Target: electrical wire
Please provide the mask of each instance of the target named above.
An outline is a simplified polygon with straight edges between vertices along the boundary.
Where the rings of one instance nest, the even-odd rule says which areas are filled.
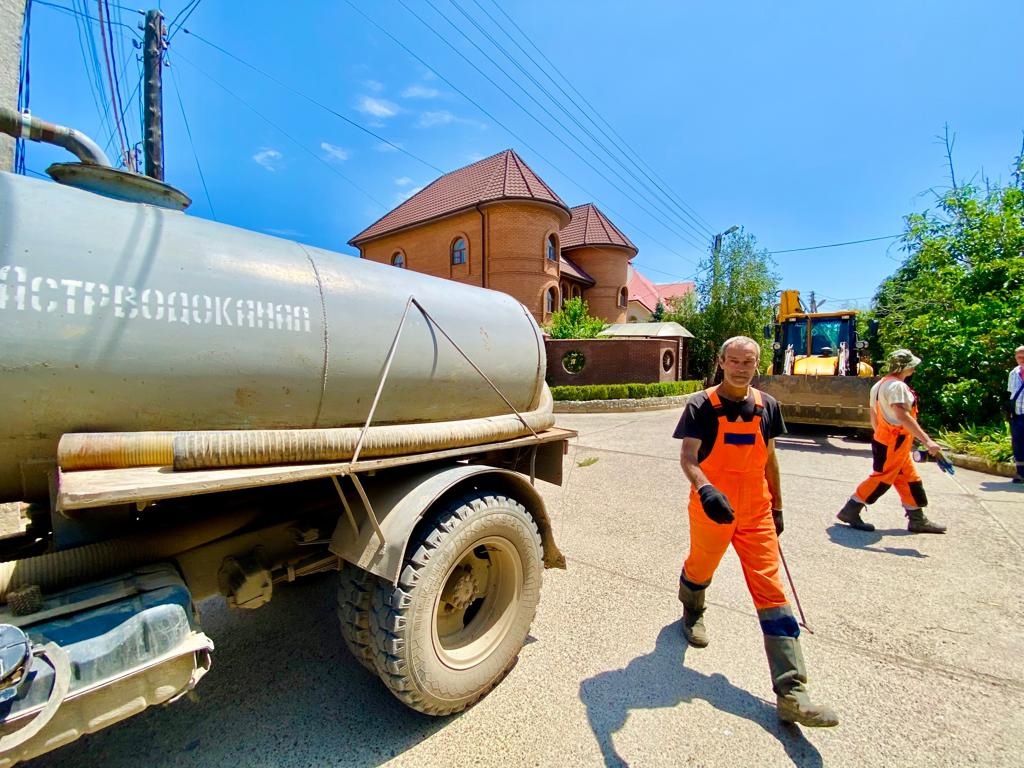
[[[190,4],[185,6],[174,18],[167,26],[167,43],[169,44],[172,38],[180,30],[200,4],[201,0],[193,0]],[[177,20],[184,15],[180,22]],[[177,21],[177,28],[173,28]]]
[[[405,0],[396,1],[443,43],[459,56],[471,67],[497,89],[517,107],[599,176],[621,194],[628,198],[628,194],[592,163],[552,130],[550,126],[527,109],[513,96],[457,48],[443,35],[407,4]],[[656,221],[684,241],[698,249],[702,247],[691,241],[679,231],[669,227],[663,218],[654,215],[649,211],[645,211]],[[449,24],[465,37],[464,33],[451,21],[441,14]],[[480,49],[471,39],[471,44]]]
[[[510,53],[471,15],[455,0],[448,1],[484,36],[493,47],[498,49],[536,88],[540,90],[555,107],[565,115],[597,146],[626,173],[658,199],[656,203],[662,207],[669,215],[701,239],[711,235],[710,231],[702,232],[699,223],[692,223],[695,219],[684,211],[682,215],[672,210],[668,203],[676,203],[670,198],[663,202],[664,192],[660,195],[632,169],[639,167],[626,156],[626,161],[631,163],[632,167],[627,166],[615,153],[568,109],[563,100],[558,98],[553,94],[523,66],[517,58]],[[494,18],[477,0],[472,0],[477,6],[519,49],[528,58],[530,57],[503,26],[498,24]],[[621,179],[636,191],[634,186],[617,172],[613,171]],[[495,66],[499,66],[485,52],[481,51]],[[519,87],[539,105],[537,101],[520,85]],[[570,136],[575,136],[574,132],[566,129]],[[577,138],[581,145],[587,146],[582,140]],[[590,150],[597,158],[597,153]],[[676,204],[676,208],[683,210]],[[573,102],[574,106],[579,107]]]
[[[823,249],[886,240],[890,240],[903,237],[903,233],[894,235],[868,238],[859,240],[797,248],[781,250],[769,251],[771,255]]]
[[[671,199],[677,199],[681,208],[686,210],[701,226],[709,238],[713,235],[713,229],[699,214],[683,201],[678,194],[664,188],[654,180],[667,184],[614,129],[611,125],[543,52],[496,0],[491,0],[492,5],[502,14],[509,23],[545,62],[547,67],[537,67],[587,119],[627,157],[631,154],[641,168],[646,168],[654,177],[646,176]],[[589,109],[611,132],[615,140],[571,97],[551,75],[551,71],[555,72]],[[488,12],[488,17],[513,41],[528,58],[533,58],[514,39],[508,31],[506,26],[496,21]],[[475,4],[487,13],[477,0],[473,0]]]
[[[28,0],[26,4],[22,22],[22,29],[21,54],[19,64],[19,75],[17,101],[17,108],[20,114],[28,111],[30,106],[30,78],[31,18],[32,0]],[[14,172],[24,176],[26,172],[26,141],[20,137],[15,140]]]
[[[97,0],[97,11],[99,20],[102,48],[108,82],[111,92],[111,101],[113,109],[116,130],[121,149],[120,157],[123,165],[127,157],[126,137],[121,127],[121,110],[118,105],[118,94],[115,85],[115,78],[112,72],[111,53],[107,43],[106,28],[104,21],[104,13],[103,0]]]
[[[344,1],[370,24],[440,79],[520,143],[549,165],[560,175],[597,202],[595,197],[574,179],[563,172],[559,168],[514,131],[428,63],[349,0]],[[696,259],[684,256],[677,251],[661,242],[638,226],[634,224],[609,206],[602,204],[603,208],[666,251],[689,263],[696,263]]]
[[[696,237],[702,238],[703,234],[688,221],[680,217],[659,199],[653,199],[610,165],[585,141],[566,125],[531,93],[527,88],[496,62],[490,54],[467,35],[460,25],[455,23],[430,0],[426,0],[427,4],[488,61],[503,74],[569,136],[592,155],[594,159],[648,203],[660,207],[661,211],[669,217],[674,217],[683,226],[691,230]],[[606,154],[628,173],[628,169],[609,151],[607,147],[557,101],[497,40],[454,0],[449,0],[459,13],[485,37],[492,47],[496,48],[562,112]],[[582,159],[565,141],[551,130],[547,123],[536,117],[517,101],[512,100],[518,107],[555,137],[560,143]],[[659,215],[658,222],[681,238],[685,239],[689,236],[667,226],[665,221]],[[694,241],[686,240],[692,245],[699,247]],[[619,187],[619,192],[626,193]]]
[[[187,135],[196,166],[204,191],[211,214],[212,218],[216,221],[218,221],[214,208],[205,177],[203,173],[193,139],[186,112],[177,83],[174,67],[168,67],[172,82],[182,115]]]
[[[218,51],[246,67],[268,79],[285,89],[333,115],[366,134],[371,136],[386,145],[406,155],[439,173],[446,173],[433,164],[374,132],[310,96],[298,90],[265,71],[246,61],[193,31],[183,27],[182,31],[194,38]]]
[[[242,104],[269,125],[277,130],[290,141],[339,176],[349,184],[383,209],[387,210],[388,206],[378,200],[369,192],[360,186],[353,180],[319,155],[314,152],[292,136],[281,127],[256,109],[241,97],[182,54],[177,52],[176,57],[184,61],[195,69],[202,75],[219,87]]]

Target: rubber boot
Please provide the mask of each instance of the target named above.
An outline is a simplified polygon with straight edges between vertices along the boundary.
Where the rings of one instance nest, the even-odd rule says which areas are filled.
[[[705,598],[706,588],[693,589],[681,579],[679,587],[679,599],[683,604],[684,609],[682,624],[682,631],[685,638],[690,645],[701,648],[708,646],[709,640],[706,628],[703,621],[703,615],[705,611]]]
[[[777,696],[777,711],[779,719],[785,723],[796,723],[810,727],[828,727],[837,725],[839,721],[835,712],[828,705],[812,703],[806,688],[807,680],[806,670],[798,638],[781,636],[765,635],[764,642],[773,681],[773,689]]]
[[[854,529],[870,532],[875,530],[875,526],[862,520],[861,513],[866,505],[850,498],[837,515],[837,519],[847,524]]]
[[[929,520],[925,515],[923,509],[919,508],[905,510],[905,514],[908,519],[908,531],[912,533],[921,533],[944,534],[946,531],[946,526],[935,523]]]

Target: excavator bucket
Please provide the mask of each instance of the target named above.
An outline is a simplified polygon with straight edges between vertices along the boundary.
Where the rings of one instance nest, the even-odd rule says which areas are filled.
[[[787,423],[797,423],[870,429],[869,392],[872,385],[878,381],[878,377],[791,375],[757,376],[751,385],[776,398],[781,404],[784,418]]]

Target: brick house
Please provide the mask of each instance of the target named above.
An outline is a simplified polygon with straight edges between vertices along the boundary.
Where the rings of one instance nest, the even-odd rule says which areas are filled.
[[[654,284],[638,271],[630,264],[628,283],[628,305],[626,322],[639,323],[650,322],[658,303],[661,302],[665,309],[670,309],[670,300],[681,298],[694,292],[695,284],[691,281],[662,284]]]
[[[509,149],[442,176],[352,238],[348,243],[358,249],[362,258],[504,292],[514,296],[530,310],[538,324],[545,325],[566,299],[580,295],[588,302],[590,313],[610,323],[625,322],[628,302],[628,262],[638,251],[628,238],[591,203],[571,208],[513,151]]]

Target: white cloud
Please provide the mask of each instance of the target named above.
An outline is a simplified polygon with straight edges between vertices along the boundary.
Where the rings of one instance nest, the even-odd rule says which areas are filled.
[[[408,177],[400,177],[402,178],[395,179],[394,183],[398,186],[403,187],[413,183],[412,179]]]
[[[367,89],[377,93],[383,91],[384,85],[380,82],[372,79],[364,82],[364,85]]]
[[[383,118],[392,117],[398,113],[399,109],[396,105],[388,101],[371,97],[365,96],[361,98],[357,109],[363,112],[379,118]]]
[[[420,127],[430,127],[452,123],[457,119],[452,113],[443,110],[441,111],[435,111],[425,112],[421,114],[418,123]]]
[[[396,194],[395,199],[397,203],[401,203],[410,198],[416,194],[424,188],[418,186],[400,193]]]
[[[350,155],[348,151],[340,147],[331,144],[327,142],[321,142],[320,146],[330,160],[343,161],[348,159]]]
[[[255,162],[266,170],[273,172],[279,168],[283,159],[282,153],[277,150],[270,148],[263,148],[252,157]]]
[[[432,99],[436,98],[440,95],[439,91],[433,88],[429,88],[418,84],[414,84],[407,87],[401,94],[402,97],[407,98]]]
[[[399,143],[390,143],[380,142],[374,148],[379,152],[385,153],[398,151],[403,145]]]

